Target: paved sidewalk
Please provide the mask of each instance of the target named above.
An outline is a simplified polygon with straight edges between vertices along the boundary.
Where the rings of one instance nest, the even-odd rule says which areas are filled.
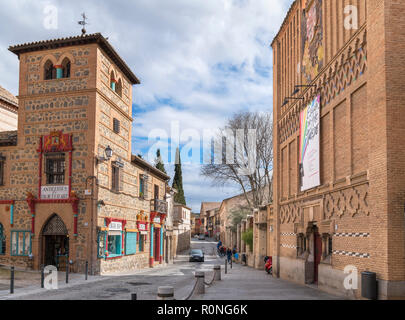
[[[198,300],[341,300],[341,297],[336,296],[325,293],[317,289],[292,283],[281,279],[274,278],[263,270],[259,270],[238,264],[234,263],[232,270],[228,264],[228,274],[224,274],[224,265],[221,266],[222,276],[222,281],[214,282],[211,286],[206,287],[205,294],[194,296],[193,299]],[[206,275],[206,281],[210,281],[212,277],[210,273]]]

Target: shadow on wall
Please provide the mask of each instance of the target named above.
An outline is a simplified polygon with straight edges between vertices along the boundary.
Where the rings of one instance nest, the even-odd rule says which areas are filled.
[[[191,232],[189,231],[185,231],[187,232],[181,233],[179,234],[177,238],[177,254],[178,254],[186,250],[190,249],[191,236]]]

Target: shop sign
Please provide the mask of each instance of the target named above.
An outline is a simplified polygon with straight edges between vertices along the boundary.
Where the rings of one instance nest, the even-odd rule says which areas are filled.
[[[114,221],[110,223],[109,227],[109,231],[122,231],[122,222],[118,222]]]
[[[153,219],[153,223],[155,223],[160,224],[161,222],[161,221],[160,217],[156,217]]]
[[[146,229],[146,224],[144,223],[138,223],[138,230],[143,231],[147,230]]]
[[[66,184],[62,186],[42,186],[41,189],[41,199],[57,200],[60,199],[68,199],[69,197],[69,188]]]

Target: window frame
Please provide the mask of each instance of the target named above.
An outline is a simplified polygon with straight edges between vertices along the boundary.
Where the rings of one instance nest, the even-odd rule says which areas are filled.
[[[10,246],[10,255],[13,256],[29,256],[32,252],[32,242],[31,231],[25,230],[12,230],[10,234],[11,235]],[[23,233],[23,252],[21,255],[19,252],[19,247],[20,233]],[[13,235],[16,234],[16,240],[17,240],[15,253],[13,250],[13,243],[14,238]],[[27,234],[28,234],[29,240],[29,245],[28,252],[25,247],[26,245]]]
[[[120,127],[120,122],[117,118],[113,118],[113,132],[117,134],[120,134],[121,129],[120,131],[121,125]]]
[[[65,184],[66,176],[66,154],[64,153],[49,153],[45,154],[45,169],[46,181],[46,185],[63,185]],[[62,170],[64,172],[50,172],[50,163],[51,161],[60,162],[58,163],[63,163]],[[63,177],[62,182],[58,181],[57,177]],[[54,180],[56,176],[56,182],[50,182],[52,177],[53,177]],[[58,171],[59,169],[59,164],[57,169]]]

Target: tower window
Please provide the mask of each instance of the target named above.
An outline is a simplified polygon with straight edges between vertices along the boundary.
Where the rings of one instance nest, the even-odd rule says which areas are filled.
[[[57,154],[55,155],[51,155],[47,156],[46,161],[46,170],[47,184],[64,184],[65,178],[65,154]]]
[[[114,133],[115,133],[119,134],[120,132],[120,121],[118,119],[114,118],[113,121],[113,129]]]
[[[54,67],[53,63],[49,60],[45,63],[44,70],[44,78],[45,80],[49,80],[56,79],[56,69]]]
[[[122,97],[122,83],[121,79],[119,79],[116,85],[116,90],[115,90],[117,94],[121,97]]]
[[[65,78],[70,78],[71,70],[71,63],[69,59],[67,58],[65,58],[62,63],[62,77]]]

